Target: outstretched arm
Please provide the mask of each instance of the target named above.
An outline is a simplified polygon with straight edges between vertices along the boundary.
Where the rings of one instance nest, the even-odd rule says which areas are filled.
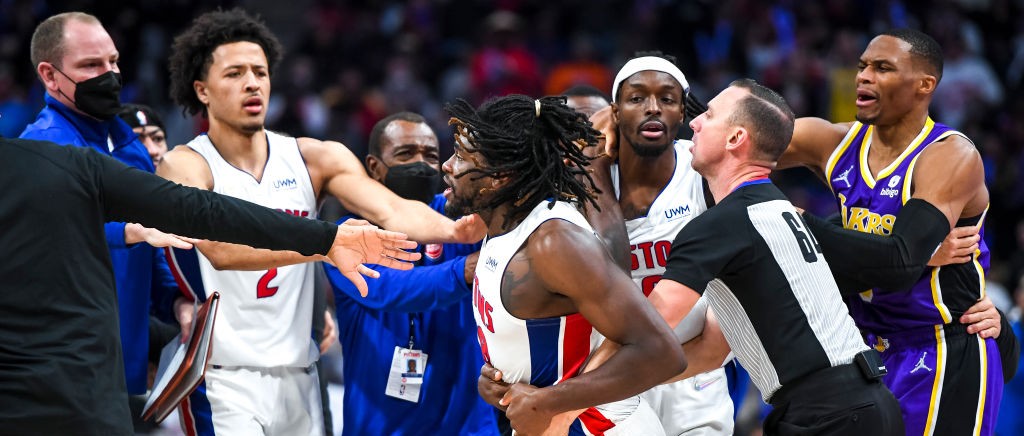
[[[830,156],[849,130],[851,123],[839,123],[835,124],[821,118],[803,117],[795,120],[793,136],[790,143],[778,162],[776,168],[783,169],[801,166],[807,167],[819,175],[823,174]]]
[[[104,214],[110,220],[137,221],[150,227],[202,238],[210,238],[279,250],[294,250],[308,256],[323,254],[364,293],[367,286],[360,273],[374,277],[378,274],[366,267],[363,263],[374,263],[393,268],[408,269],[412,266],[407,261],[417,260],[420,254],[403,251],[415,247],[415,243],[405,240],[405,234],[384,231],[370,226],[337,225],[315,220],[301,219],[248,202],[204,190],[180,186],[88,150],[86,157],[95,168],[94,172],[103,200]]]
[[[346,209],[386,229],[403,232],[409,235],[411,239],[421,242],[471,243],[480,242],[487,230],[478,216],[472,215],[453,221],[438,213],[422,202],[401,198],[367,175],[362,165],[344,145],[336,142],[320,141],[308,138],[299,138],[299,148],[308,163],[311,177],[320,181],[325,191],[336,197]]]
[[[833,223],[806,213],[802,216],[819,243],[826,259],[843,260],[828,262],[837,282],[843,284],[841,290],[846,296],[872,288],[895,291],[908,289],[920,276],[938,245],[950,231],[944,216],[935,208],[922,200],[911,200],[897,215],[891,234],[887,236],[876,235],[843,228]]]
[[[465,271],[473,269],[478,253],[474,253],[467,256],[461,256],[435,265],[414,267],[411,271],[391,271],[385,268],[374,268],[381,274],[377,279],[369,282],[369,288],[366,298],[361,297],[353,284],[343,278],[336,268],[325,264],[326,272],[337,299],[350,298],[363,306],[376,310],[400,312],[423,312],[446,307],[466,297],[471,291],[469,284],[473,276],[467,277]]]
[[[255,271],[319,260],[324,259],[314,256],[304,256],[296,252],[258,249],[243,245],[211,241],[197,241],[196,246],[217,270],[240,270]],[[203,157],[188,147],[177,147],[166,154],[164,160],[157,170],[157,174],[173,182],[201,189],[211,190],[213,186],[212,174],[207,163]]]

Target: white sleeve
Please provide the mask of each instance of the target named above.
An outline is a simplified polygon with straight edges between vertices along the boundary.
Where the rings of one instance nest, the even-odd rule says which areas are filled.
[[[702,334],[706,319],[706,314],[708,307],[708,302],[703,296],[697,300],[694,306],[688,314],[674,329],[680,344],[683,344]]]

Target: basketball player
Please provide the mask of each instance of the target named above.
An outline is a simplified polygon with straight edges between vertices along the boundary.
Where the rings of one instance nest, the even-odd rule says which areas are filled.
[[[263,125],[270,96],[270,75],[281,54],[281,45],[264,25],[240,9],[202,14],[174,41],[170,61],[172,98],[192,114],[201,113],[209,119],[209,132],[166,154],[158,174],[180,183],[253,201],[301,217],[315,218],[318,204],[327,194],[337,197],[345,208],[389,229],[406,230],[412,239],[424,241],[473,241],[476,222],[468,217],[457,225],[422,203],[402,199],[368,177],[357,159],[342,144],[306,138],[293,138],[267,130]],[[211,366],[204,383],[182,406],[186,431],[198,433],[320,435],[324,430],[317,378],[313,364],[318,356],[310,336],[314,259],[291,252],[274,252],[237,245],[201,242],[194,251],[175,257],[172,267],[179,273],[179,284],[193,299],[202,300],[207,291],[217,290],[222,296]],[[185,330],[191,322],[191,304],[180,304],[179,317]]]
[[[588,163],[578,148],[597,141],[583,116],[567,107],[559,98],[532,99],[517,95],[490,100],[477,110],[461,100],[447,106],[457,131],[455,153],[442,167],[451,190],[447,192],[449,215],[478,212],[488,228],[474,277],[474,302],[478,336],[485,360],[502,372],[504,382],[513,384],[504,399],[513,429],[522,434],[540,434],[560,413],[588,408],[572,426],[574,434],[664,434],[655,414],[637,397],[631,397],[681,371],[685,365],[671,332],[612,259],[577,207],[593,207],[592,185],[575,178]],[[592,334],[595,330],[612,340],[624,344],[620,352],[595,371],[575,376],[594,345]],[[611,407],[591,407],[625,399]]]
[[[889,238],[869,238],[808,217],[808,223],[822,243],[838,277],[861,283],[862,293],[848,298],[852,316],[882,354],[889,374],[884,380],[900,400],[908,433],[945,435],[992,434],[1003,385],[999,351],[994,340],[980,338],[962,315],[985,294],[984,276],[990,256],[983,238],[966,263],[927,268],[927,259],[953,226],[975,226],[982,235],[989,202],[980,155],[969,139],[951,128],[931,120],[927,109],[942,76],[942,48],[930,37],[915,30],[895,30],[875,37],[861,55],[857,80],[857,122],[834,124],[818,118],[797,119],[792,142],[779,163],[779,168],[805,165],[825,179],[838,200],[844,228]]]
[[[611,168],[615,189],[629,234],[631,257],[631,275],[645,295],[649,295],[663,274],[671,242],[679,230],[715,202],[705,191],[702,177],[691,167],[690,141],[675,139],[686,115],[696,117],[704,107],[689,94],[689,85],[685,77],[672,61],[659,56],[641,56],[628,61],[619,71],[613,84],[612,122],[617,125],[618,151],[618,164]],[[727,435],[733,432],[733,409],[724,370],[719,369],[671,384],[657,386],[642,395],[658,414],[668,435]]]

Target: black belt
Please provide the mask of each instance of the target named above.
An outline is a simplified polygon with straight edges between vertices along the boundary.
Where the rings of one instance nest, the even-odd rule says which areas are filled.
[[[770,398],[769,403],[776,407],[789,401],[806,386],[813,388],[817,386],[848,386],[848,383],[861,382],[865,384],[878,382],[885,373],[879,374],[854,363],[849,363],[819,370],[803,376],[780,387]],[[857,354],[854,360],[863,359],[866,353],[873,353],[872,357],[877,356],[877,351],[870,349]],[[805,392],[800,396],[807,396]]]

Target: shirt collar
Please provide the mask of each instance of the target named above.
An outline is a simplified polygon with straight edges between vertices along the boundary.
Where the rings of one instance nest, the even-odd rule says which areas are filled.
[[[128,124],[116,116],[106,121],[101,121],[77,112],[51,96],[47,93],[44,98],[47,105],[60,115],[69,121],[87,143],[98,144],[106,144],[109,136],[115,149],[125,146],[136,140],[137,136]]]

